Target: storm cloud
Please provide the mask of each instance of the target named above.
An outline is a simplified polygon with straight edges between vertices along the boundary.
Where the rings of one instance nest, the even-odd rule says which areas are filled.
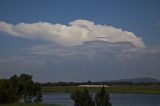
[[[86,80],[100,81],[112,79],[118,79],[136,77],[153,77],[159,79],[160,69],[160,47],[151,48],[145,45],[141,39],[132,32],[125,31],[119,28],[116,28],[111,26],[96,24],[94,22],[86,20],[75,20],[66,25],[60,24],[54,24],[45,22],[31,23],[19,23],[15,25],[8,23],[4,22],[0,22],[0,32],[6,33],[3,35],[5,36],[9,35],[16,38],[17,37],[31,39],[36,39],[34,40],[28,40],[28,42],[38,40],[50,41],[43,43],[36,43],[29,46],[21,47],[16,50],[14,50],[10,53],[4,55],[4,57],[0,59],[0,69],[6,71],[1,71],[1,75],[8,76],[14,74],[26,73],[34,75],[36,81],[42,81],[40,82],[51,81],[88,81]],[[23,39],[17,39],[24,41],[23,43],[27,42]]]
[[[104,41],[112,43],[121,42],[127,42],[131,43],[136,47],[140,48],[144,48],[145,46],[141,38],[137,37],[133,32],[125,31],[119,28],[116,28],[111,26],[96,24],[94,22],[86,20],[84,20],[78,19],[80,20],[75,20],[71,22],[67,25],[59,24],[54,24],[46,22],[28,23],[19,23],[15,25],[5,22],[1,21],[0,24],[0,31],[8,34],[12,36],[21,37],[31,39],[39,39],[48,41],[56,43],[63,46],[75,46],[80,45],[84,42],[89,41],[93,41],[97,40]]]

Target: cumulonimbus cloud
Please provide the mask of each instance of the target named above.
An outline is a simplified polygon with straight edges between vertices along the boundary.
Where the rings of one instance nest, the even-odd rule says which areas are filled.
[[[72,46],[79,45],[84,42],[87,41],[91,41],[98,40],[110,42],[114,43],[115,42],[128,42],[132,43],[135,47],[144,48],[145,46],[142,40],[133,33],[131,32],[121,30],[123,29],[113,27],[111,26],[96,24],[94,22],[86,20],[76,20],[71,22],[67,25],[59,24],[54,24],[46,22],[30,23],[19,23],[15,25],[5,22],[0,21],[0,32],[3,32],[8,34],[12,36],[27,38],[32,39],[40,39],[49,41],[65,46]]]

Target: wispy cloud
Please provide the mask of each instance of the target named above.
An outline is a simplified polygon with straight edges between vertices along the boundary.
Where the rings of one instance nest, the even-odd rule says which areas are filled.
[[[128,42],[132,43],[135,47],[144,48],[145,46],[142,40],[133,33],[131,32],[121,30],[123,29],[113,27],[111,26],[96,24],[94,22],[86,20],[76,20],[71,22],[67,25],[59,24],[54,24],[46,22],[30,23],[19,23],[15,25],[5,22],[0,22],[0,31],[8,34],[12,36],[27,38],[32,39],[40,39],[50,41],[56,43],[60,45],[67,46],[74,46],[79,45],[86,41],[91,41],[98,40],[105,41],[113,43],[120,42]]]
[[[89,79],[104,80],[105,78],[112,79],[115,74],[117,78],[127,77],[125,76],[134,77],[150,76],[152,77],[159,78],[160,73],[159,68],[160,70],[160,48],[139,48],[135,47],[130,43],[108,43],[101,41],[89,41],[91,42],[86,42],[82,45],[78,46],[66,47],[59,47],[55,46],[51,43],[49,44],[35,45],[31,47],[23,49],[17,53],[0,60],[1,73],[9,75],[9,74],[22,73],[22,72],[32,74],[36,77],[50,81],[54,79],[58,80],[66,78],[68,81],[77,80],[85,80]],[[42,82],[45,80],[41,80]]]

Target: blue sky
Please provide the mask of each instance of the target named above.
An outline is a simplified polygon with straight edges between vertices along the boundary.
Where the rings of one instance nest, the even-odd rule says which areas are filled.
[[[160,4],[160,0],[124,0],[122,1],[112,0],[72,0],[16,0],[12,1],[8,0],[0,0],[0,50],[1,48],[0,57],[0,77],[5,78],[13,74],[28,73],[33,75],[37,81],[84,81],[91,80],[95,81],[100,80],[105,80],[140,77],[148,77],[159,78],[160,72],[159,73],[160,66],[159,62],[160,58]],[[128,35],[127,32],[133,33]],[[40,25],[42,29],[38,29]],[[61,31],[57,33],[57,29]],[[47,33],[50,31],[54,33]],[[90,27],[90,30],[86,29]],[[10,30],[7,29],[8,26]],[[68,36],[70,37],[63,37]]]

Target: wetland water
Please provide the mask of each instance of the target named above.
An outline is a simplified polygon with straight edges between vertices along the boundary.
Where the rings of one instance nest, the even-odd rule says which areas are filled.
[[[110,100],[112,104],[112,106],[160,106],[160,94],[110,94],[110,98],[111,98]],[[57,104],[61,104],[65,106],[74,106],[74,104],[70,97],[70,93],[51,93],[47,92],[49,93],[43,93],[43,103],[46,103],[50,104],[54,103]]]

